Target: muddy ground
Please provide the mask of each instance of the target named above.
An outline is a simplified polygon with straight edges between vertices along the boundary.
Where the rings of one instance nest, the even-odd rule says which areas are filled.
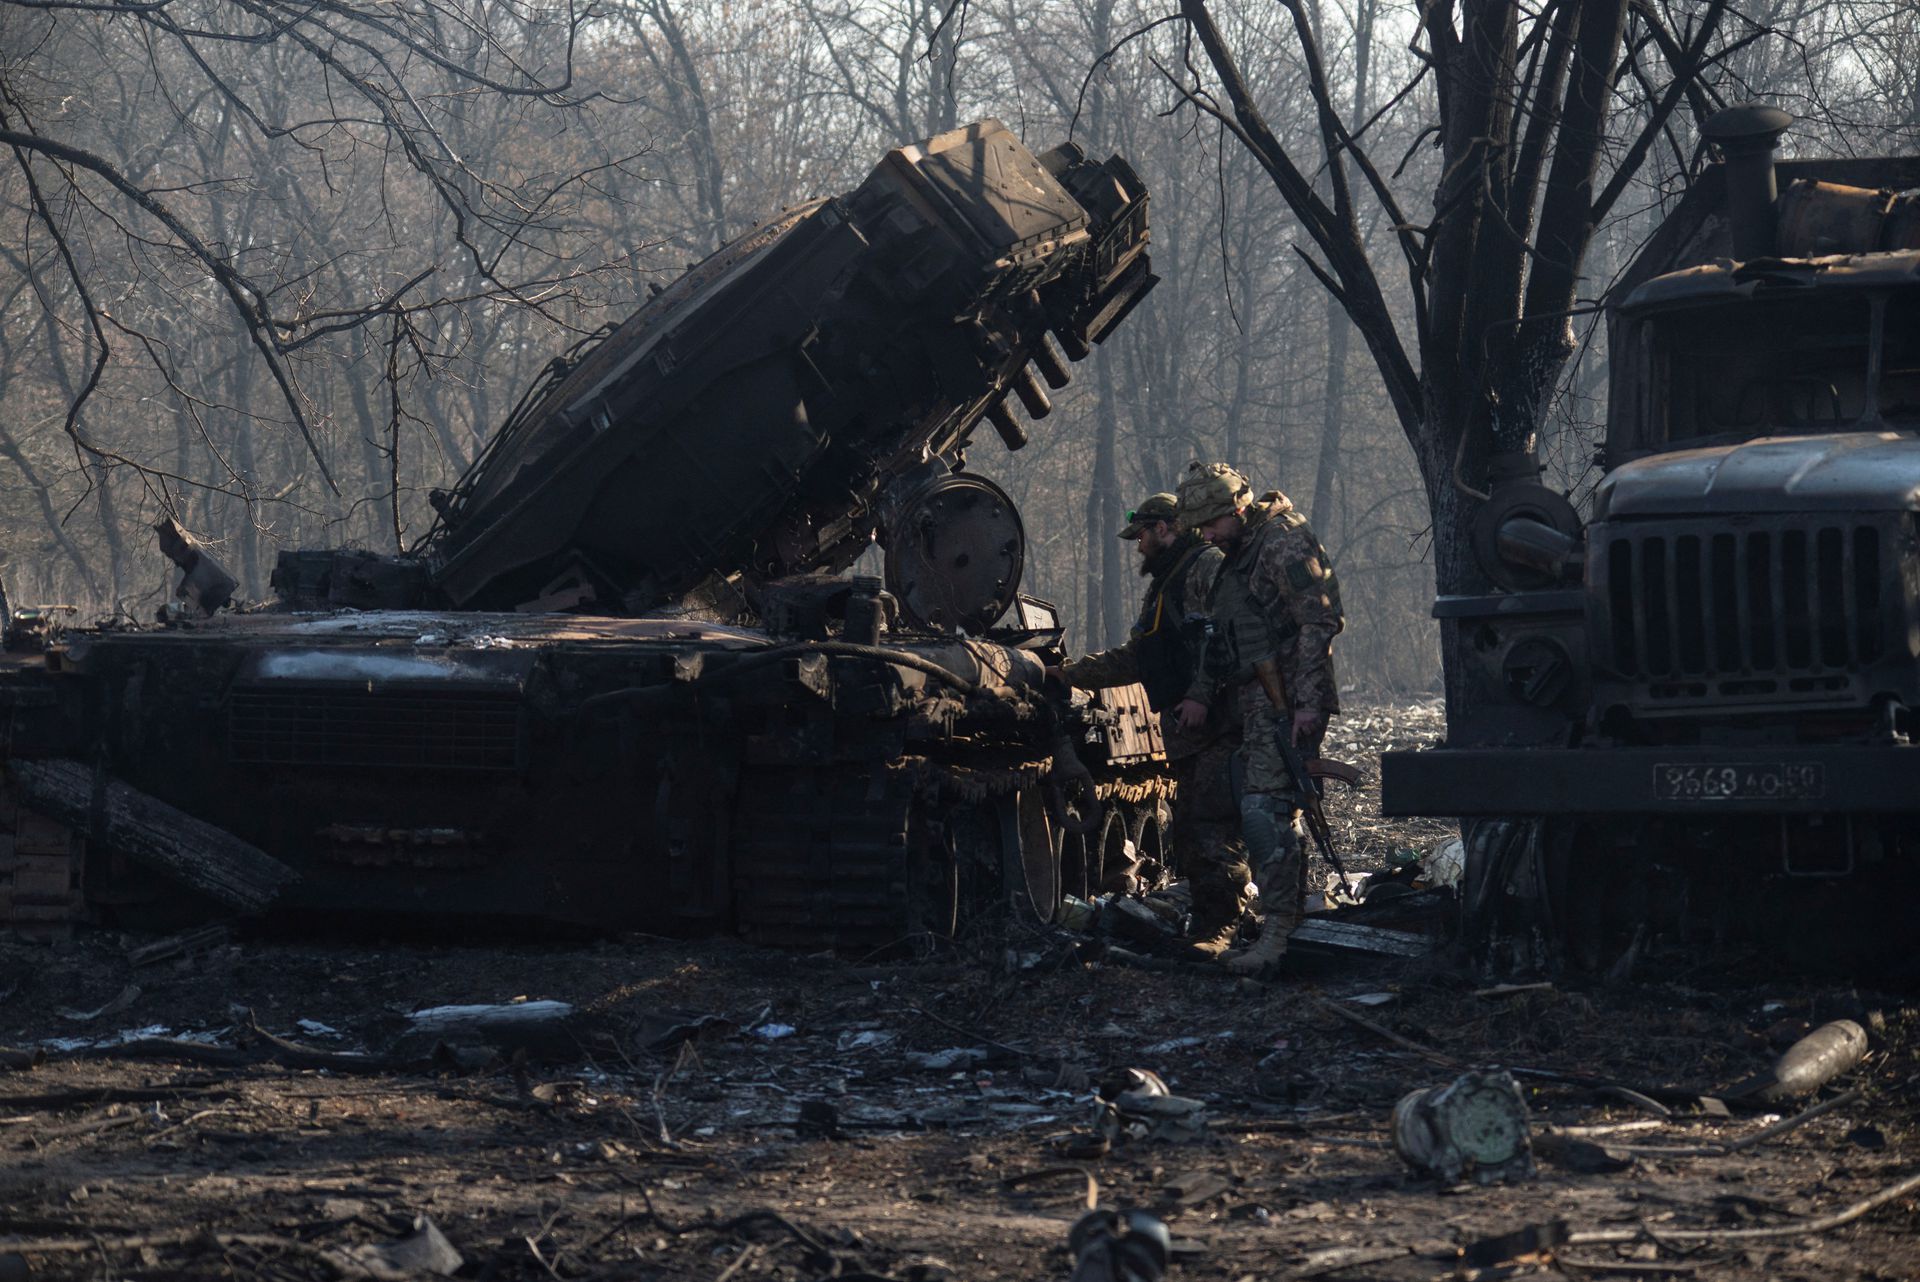
[[[929,959],[898,963],[631,937],[588,945],[334,945],[241,938],[139,966],[127,950],[153,941],[94,932],[61,946],[0,942],[0,1046],[41,1050],[0,1071],[0,1278],[393,1277],[421,1267],[497,1279],[1038,1279],[1068,1276],[1067,1231],[1088,1198],[1163,1214],[1176,1237],[1172,1279],[1505,1277],[1908,1279],[1920,1277],[1920,1199],[1899,1196],[1837,1228],[1818,1222],[1920,1172],[1920,1002],[1909,995],[1774,973],[1762,952],[1681,961],[1655,955],[1630,985],[1555,984],[1501,992],[1442,957],[1406,963],[1300,954],[1280,981],[1256,985],[1202,969],[1145,969],[1094,959],[1074,936],[1032,928],[981,936]],[[1490,1064],[1521,1070],[1539,1148],[1537,1177],[1514,1185],[1449,1187],[1410,1171],[1388,1144],[1387,1113],[1402,1093]],[[1713,1093],[1757,1071],[1803,1030],[1843,1016],[1872,1027],[1875,1045],[1862,1069],[1823,1092],[1839,1105],[1776,1138],[1725,1151],[1806,1105],[1725,1114],[1678,1102],[1665,1117],[1605,1084]],[[1091,1157],[1096,1088],[1113,1069],[1149,1068],[1205,1108],[1191,1140],[1122,1138]],[[1363,864],[1435,842],[1440,826],[1381,824],[1367,794],[1339,806],[1338,827]],[[1356,711],[1330,749],[1358,757],[1438,728],[1431,707]],[[1463,1260],[1460,1246],[1551,1221],[1623,1241],[1577,1242],[1527,1260],[1516,1246]],[[421,1030],[407,1016],[426,1008],[485,1003],[518,1004],[519,1031]],[[437,1235],[453,1254],[391,1247]]]

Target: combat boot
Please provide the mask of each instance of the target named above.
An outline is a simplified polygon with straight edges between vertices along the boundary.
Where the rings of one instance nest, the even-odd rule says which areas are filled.
[[[1285,954],[1289,938],[1301,915],[1304,867],[1302,842],[1288,800],[1265,794],[1245,794],[1241,800],[1243,828],[1249,854],[1255,866],[1263,917],[1260,933],[1250,946],[1222,957],[1222,964],[1235,975],[1257,976],[1273,968]]]
[[[1187,960],[1198,961],[1213,961],[1229,950],[1238,932],[1243,916],[1242,911],[1236,911],[1229,917],[1203,918],[1197,911],[1190,923],[1188,935],[1177,947],[1177,955]]]
[[[1275,909],[1268,912],[1261,925],[1260,933],[1253,943],[1247,947],[1227,954],[1220,960],[1226,969],[1237,975],[1258,977],[1266,973],[1280,962],[1287,950],[1288,941],[1295,923],[1292,914],[1284,909]]]
[[[1250,874],[1246,863],[1199,862],[1189,879],[1192,890],[1192,909],[1186,935],[1177,954],[1191,961],[1213,961],[1230,948],[1244,919],[1248,896]]]

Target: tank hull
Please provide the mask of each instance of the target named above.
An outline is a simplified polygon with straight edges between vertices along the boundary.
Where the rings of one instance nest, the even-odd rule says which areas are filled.
[[[15,657],[0,688],[13,711],[8,825],[64,829],[72,895],[39,920],[166,926],[219,909],[205,885],[157,863],[96,814],[95,795],[108,786],[217,831],[289,872],[264,907],[268,915],[393,928],[493,923],[671,935],[734,933],[785,947],[885,949],[953,935],[975,917],[1009,908],[1048,920],[1064,890],[1101,874],[1076,865],[1069,807],[1106,807],[1134,829],[1160,822],[1167,792],[1157,727],[1137,690],[1102,703],[1059,706],[1040,695],[1042,657],[1001,641],[890,634],[871,646],[665,618],[347,612],[222,616],[192,626],[72,636],[44,656]],[[63,797],[30,772],[35,763],[61,763],[73,776]],[[1069,797],[1061,769],[1069,755],[1095,778]]]

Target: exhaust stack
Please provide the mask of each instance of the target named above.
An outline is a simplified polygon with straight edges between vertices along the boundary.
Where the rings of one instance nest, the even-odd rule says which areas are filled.
[[[1734,256],[1742,262],[1776,254],[1776,206],[1777,188],[1773,157],[1779,138],[1793,122],[1793,117],[1784,111],[1755,102],[1722,109],[1707,120],[1701,129],[1705,138],[1717,146],[1724,160],[1726,203],[1731,225]]]

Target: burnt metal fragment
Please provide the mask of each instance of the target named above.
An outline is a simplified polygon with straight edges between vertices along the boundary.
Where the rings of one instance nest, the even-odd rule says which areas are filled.
[[[1441,1088],[1423,1088],[1409,1093],[1394,1105],[1390,1126],[1395,1151],[1414,1169],[1450,1185],[1469,1177],[1482,1184],[1530,1178],[1534,1172],[1526,1104],[1514,1077],[1506,1072],[1470,1072]]]

